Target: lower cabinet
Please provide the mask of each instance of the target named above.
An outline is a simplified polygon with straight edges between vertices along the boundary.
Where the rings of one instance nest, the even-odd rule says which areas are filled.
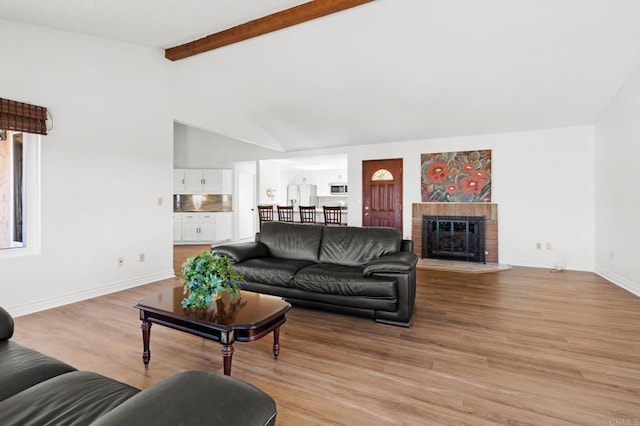
[[[182,244],[197,243],[210,243],[220,241],[231,240],[232,213],[228,212],[222,213],[174,213],[174,243]]]
[[[182,216],[183,215],[174,213],[173,218],[173,238],[174,242],[183,240],[182,239]]]
[[[187,241],[215,241],[215,219],[212,213],[192,213],[190,214],[184,214],[182,221],[182,240]]]
[[[232,237],[232,213],[216,213],[215,222],[215,241],[221,241],[230,240]]]

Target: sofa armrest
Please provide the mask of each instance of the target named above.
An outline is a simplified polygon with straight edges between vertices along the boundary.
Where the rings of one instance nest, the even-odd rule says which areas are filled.
[[[245,243],[238,243],[215,246],[211,248],[211,253],[230,258],[233,264],[247,259],[265,257],[269,256],[269,250],[263,243],[257,242],[249,242]]]
[[[415,270],[418,258],[417,255],[411,252],[397,252],[377,258],[367,264],[364,269],[363,274],[365,276],[369,276],[375,273],[407,273]]]
[[[92,425],[136,426],[143,425],[167,426],[172,425],[275,425],[276,407],[274,400],[268,395],[252,385],[237,379],[212,372],[202,371],[186,371],[161,381],[137,394],[95,421]]]
[[[14,330],[14,324],[12,316],[7,312],[4,308],[0,307],[0,340],[7,340],[11,338],[13,334]]]

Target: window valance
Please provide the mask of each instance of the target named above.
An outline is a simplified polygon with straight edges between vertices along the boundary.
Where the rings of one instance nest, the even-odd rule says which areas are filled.
[[[47,118],[47,108],[20,102],[0,98],[0,129],[10,130],[45,135],[47,134],[46,122]]]

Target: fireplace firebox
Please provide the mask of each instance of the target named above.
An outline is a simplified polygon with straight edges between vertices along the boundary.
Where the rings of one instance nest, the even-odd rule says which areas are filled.
[[[485,216],[432,216],[422,215],[422,258],[429,258],[485,263]]]

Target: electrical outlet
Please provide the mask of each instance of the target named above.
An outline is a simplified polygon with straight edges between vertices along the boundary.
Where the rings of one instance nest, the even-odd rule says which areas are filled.
[[[542,247],[542,246],[541,242],[536,242],[536,249],[540,250]]]
[[[157,205],[159,206],[163,206],[163,199],[162,197],[158,197],[157,200]]]
[[[548,250],[551,250],[552,248],[552,246],[550,242],[548,242],[545,244],[545,248]]]
[[[145,253],[140,253],[139,256],[139,262],[144,262],[145,260]]]
[[[609,252],[609,260],[612,261],[614,260],[614,251],[612,250],[610,251]]]
[[[124,264],[124,259],[123,257],[119,257],[118,260],[118,266],[123,266]]]

